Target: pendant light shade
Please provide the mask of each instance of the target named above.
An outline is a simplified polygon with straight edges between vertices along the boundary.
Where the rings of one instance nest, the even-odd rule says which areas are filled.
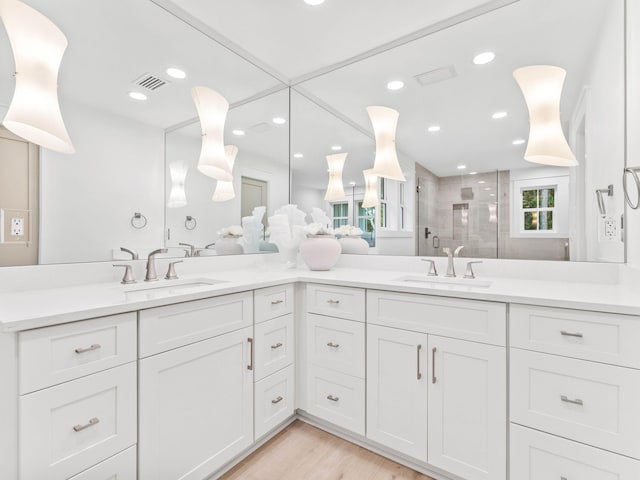
[[[560,121],[560,100],[566,71],[559,67],[542,65],[519,68],[513,74],[525,98],[529,113],[530,130],[528,143],[524,159],[530,162],[547,165],[558,166],[574,166],[578,163],[565,138]]]
[[[365,190],[364,197],[362,204],[362,208],[371,208],[377,206],[379,202],[378,196],[377,183],[377,176],[373,173],[373,169],[363,170],[365,186]]]
[[[188,169],[188,168],[184,163],[178,162],[173,162],[169,165],[171,181],[171,187],[170,196],[167,205],[168,208],[179,208],[187,205],[185,189],[185,181]]]
[[[338,154],[330,155],[326,157],[329,169],[329,178],[327,190],[324,199],[327,201],[334,201],[343,199],[345,195],[342,179],[343,168],[348,153]]]
[[[48,149],[63,153],[71,153],[75,151],[65,126],[59,106],[57,91],[58,73],[62,58],[68,44],[65,36],[59,28],[46,17],[34,9],[17,0],[0,0],[0,14],[9,38],[15,61],[15,91],[3,124],[7,129],[28,141]]]
[[[390,108],[379,106],[371,106],[366,108],[374,130],[376,146],[375,160],[373,169],[373,173],[377,176],[400,181],[405,181],[406,179],[400,167],[396,150],[396,131],[399,114],[396,110]]]
[[[218,180],[212,199],[215,202],[224,202],[233,199],[235,196],[233,181],[222,181]],[[225,153],[230,170],[232,171],[238,151],[237,147],[233,145],[227,145],[225,148]]]
[[[197,168],[203,174],[217,180],[226,181],[232,181],[232,174],[225,154],[224,141],[224,127],[229,105],[226,99],[216,91],[206,87],[198,86],[192,88],[192,97],[196,106],[200,120],[202,135],[202,143],[201,152]]]

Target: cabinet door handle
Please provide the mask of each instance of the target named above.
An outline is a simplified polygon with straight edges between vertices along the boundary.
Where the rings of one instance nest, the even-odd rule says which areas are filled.
[[[422,347],[422,345],[417,345],[417,380],[420,380],[422,377],[420,361],[420,354]]]
[[[339,397],[334,396],[330,394],[326,398],[331,401],[336,402],[340,401],[339,400]]]
[[[279,342],[277,343],[276,344],[271,346],[271,349],[275,349],[274,350],[279,348],[283,346],[283,344]]]
[[[328,298],[327,303],[336,305],[340,303],[340,300],[337,300],[329,299]]]
[[[278,396],[278,397],[272,400],[271,401],[272,404],[277,404],[283,400],[283,398],[282,396]]]
[[[341,346],[338,344],[334,344],[333,342],[329,342],[328,344],[327,342],[327,346],[331,348],[338,348]]]
[[[432,350],[432,384],[435,384],[437,380],[435,373],[436,362],[435,364],[435,362],[437,349],[435,346]]]
[[[75,353],[80,354],[88,352],[97,350],[101,348],[101,345],[99,344],[93,344],[89,347],[83,348],[77,348],[75,349]]]
[[[271,304],[274,305],[282,304],[284,301],[280,299],[272,301],[271,300]]]
[[[248,370],[252,371],[253,369],[254,357],[253,338],[249,338],[251,337],[247,338],[247,342],[249,343],[250,347],[250,363],[247,367]]]
[[[583,334],[578,332],[574,332],[562,331],[560,332],[562,336],[566,336],[579,338],[583,338]]]
[[[567,403],[583,406],[584,403],[583,400],[579,399],[570,399],[566,396],[565,395],[561,395],[561,401]]]
[[[84,425],[77,425],[73,427],[74,432],[79,432],[97,424],[100,422],[99,418],[95,417],[90,419],[88,423]]]

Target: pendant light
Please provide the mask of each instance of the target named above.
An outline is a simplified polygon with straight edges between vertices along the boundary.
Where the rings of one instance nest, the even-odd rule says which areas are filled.
[[[179,208],[187,205],[185,189],[185,181],[188,169],[188,168],[183,162],[172,162],[169,166],[171,181],[171,189],[169,199],[167,205],[168,208]]]
[[[324,199],[327,201],[334,201],[343,199],[345,195],[342,179],[343,168],[348,153],[338,154],[330,155],[326,157],[329,169],[329,178],[327,190]]]
[[[401,181],[407,181],[400,166],[396,150],[396,131],[399,114],[396,110],[387,107],[379,106],[368,106],[367,111],[370,118],[374,131],[376,146],[375,158],[373,172],[376,176]]]
[[[565,138],[560,121],[560,102],[563,85],[566,75],[566,71],[560,67],[545,65],[537,65],[518,68],[513,74],[525,98],[529,113],[530,130],[528,143],[524,159],[530,162],[547,165],[558,166],[574,166],[578,163]]]
[[[60,109],[57,92],[58,72],[68,42],[62,31],[46,17],[36,10],[17,0],[0,0],[0,14],[8,35],[15,61],[15,88],[12,100],[7,113],[2,123],[10,131],[30,142],[61,153],[71,153],[75,151],[65,126]]]
[[[369,169],[367,170],[363,170],[364,181],[365,185],[365,191],[363,200],[362,205],[363,208],[371,208],[377,206],[379,202],[378,196],[377,183],[377,176],[373,173],[373,169]]]
[[[222,181],[218,180],[212,199],[215,202],[224,202],[233,199],[235,196],[233,181]],[[238,151],[237,147],[233,145],[228,145],[224,147],[226,156],[231,172],[232,171]]]
[[[201,152],[197,168],[203,174],[217,180],[226,181],[232,181],[232,174],[225,153],[223,133],[226,117],[229,107],[227,100],[217,92],[207,87],[197,86],[192,88],[192,97],[196,106],[200,120],[202,135],[202,143]]]

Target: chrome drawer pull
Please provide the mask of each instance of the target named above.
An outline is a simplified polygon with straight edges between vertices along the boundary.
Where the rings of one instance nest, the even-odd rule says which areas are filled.
[[[329,400],[334,402],[338,402],[339,401],[339,397],[336,397],[330,394],[326,398]]]
[[[101,421],[96,417],[90,419],[88,423],[84,425],[77,425],[73,427],[74,432],[79,432],[86,429],[99,423]]]
[[[272,404],[277,404],[283,400],[283,397],[279,396],[278,397],[272,400],[271,401]]]
[[[340,300],[337,300],[329,299],[328,298],[327,303],[336,305],[340,303]]]
[[[334,344],[333,342],[329,342],[328,344],[327,342],[327,346],[331,348],[338,348],[341,346],[338,344]]]
[[[570,399],[566,396],[565,395],[561,395],[561,401],[572,404],[583,406],[583,400],[579,399],[573,399],[575,400]]]
[[[562,331],[560,332],[562,336],[566,336],[579,338],[583,338],[583,334],[578,332],[572,332]]]
[[[97,350],[101,348],[101,345],[99,344],[94,344],[89,347],[85,348],[77,348],[75,349],[75,353],[80,354],[85,353],[91,351]]]
[[[422,377],[422,375],[420,367],[421,367],[420,362],[420,352],[422,348],[422,345],[417,345],[417,378],[419,381]]]
[[[436,373],[435,375],[436,359],[436,355],[437,349],[435,346],[432,350],[432,384],[434,384],[437,382]]]
[[[283,303],[284,301],[280,299],[272,301],[271,302],[272,305],[277,305]]]
[[[253,370],[254,358],[254,349],[253,338],[250,337],[246,339],[249,344],[250,352],[250,363],[251,364],[247,365],[247,369],[251,371]]]
[[[271,349],[277,349],[283,346],[283,344],[279,342],[276,344],[271,346]]]

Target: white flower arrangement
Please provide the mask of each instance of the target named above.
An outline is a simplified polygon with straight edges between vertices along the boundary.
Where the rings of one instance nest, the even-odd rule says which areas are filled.
[[[340,235],[343,236],[348,236],[353,237],[360,236],[363,234],[363,230],[357,227],[356,227],[349,225],[343,225],[341,226],[335,230],[335,233]]]
[[[230,225],[232,226],[224,227],[216,232],[218,233],[217,234],[221,236],[230,237],[241,237],[243,234],[243,228],[239,225]]]
[[[333,229],[326,226],[320,223],[312,223],[303,227],[303,230],[309,235],[334,235]]]

